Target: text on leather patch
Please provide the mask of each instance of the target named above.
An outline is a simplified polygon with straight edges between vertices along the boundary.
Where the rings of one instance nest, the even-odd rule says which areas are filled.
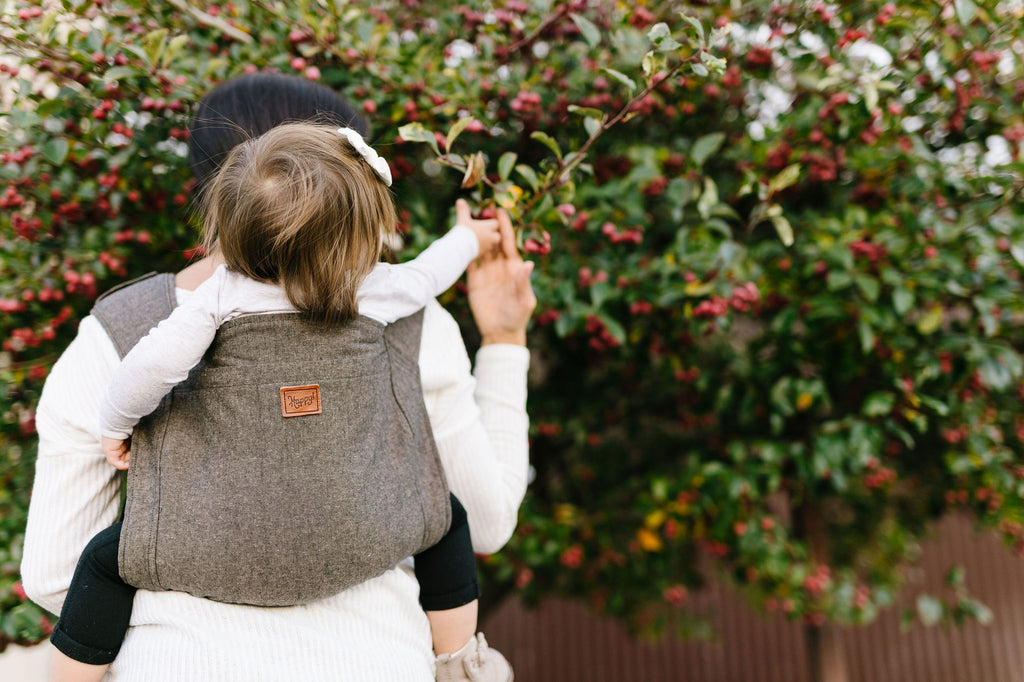
[[[322,413],[319,385],[307,385],[283,387],[280,389],[282,410],[282,417],[289,417],[318,414]]]

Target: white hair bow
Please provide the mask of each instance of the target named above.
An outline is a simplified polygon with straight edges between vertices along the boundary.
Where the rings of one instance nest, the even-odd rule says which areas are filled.
[[[354,129],[344,127],[338,129],[337,133],[346,138],[352,146],[367,162],[375,171],[386,186],[390,187],[392,184],[392,175],[387,161],[383,158],[365,142],[364,138]]]

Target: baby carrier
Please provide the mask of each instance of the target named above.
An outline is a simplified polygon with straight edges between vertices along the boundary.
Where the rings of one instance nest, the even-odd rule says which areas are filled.
[[[423,311],[387,326],[364,317],[332,326],[309,321],[298,314],[246,315],[224,323],[200,364],[134,429],[119,559],[121,577],[141,589],[182,591],[223,602],[271,606],[297,604],[329,596],[385,572],[404,558],[438,542],[450,525],[448,490],[424,406],[418,364]],[[176,304],[173,274],[153,274],[122,285],[100,298],[93,310],[122,358],[147,331],[170,314]]]

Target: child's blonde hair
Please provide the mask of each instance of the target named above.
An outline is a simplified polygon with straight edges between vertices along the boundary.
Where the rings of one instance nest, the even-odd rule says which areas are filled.
[[[201,199],[204,246],[221,252],[229,268],[255,280],[280,284],[296,309],[316,320],[343,321],[357,316],[356,290],[380,258],[383,235],[395,231],[396,215],[391,193],[368,163],[333,126],[305,123],[284,124],[235,147]]]

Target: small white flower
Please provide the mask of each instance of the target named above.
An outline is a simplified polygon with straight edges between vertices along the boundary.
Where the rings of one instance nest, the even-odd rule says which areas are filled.
[[[851,43],[848,49],[848,53],[851,58],[869,62],[877,68],[882,69],[889,67],[893,61],[892,55],[883,47],[874,43],[862,39]]]

